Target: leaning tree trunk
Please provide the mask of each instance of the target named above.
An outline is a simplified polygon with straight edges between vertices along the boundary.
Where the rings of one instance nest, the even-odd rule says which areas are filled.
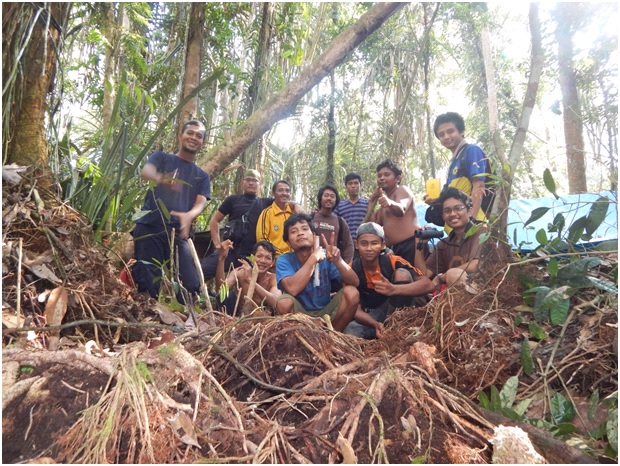
[[[45,128],[47,94],[53,90],[56,71],[57,58],[69,14],[71,3],[47,3],[42,6],[38,3],[3,3],[3,104],[9,106],[3,110],[3,134],[5,138],[5,162],[40,167],[46,176],[42,178],[49,183],[48,150]],[[8,111],[8,119],[4,119],[5,111]],[[5,92],[9,98],[5,101]]]
[[[231,138],[225,141],[209,152],[206,157],[207,161],[202,163],[203,168],[213,177],[217,175],[254,141],[271,128],[276,122],[289,116],[293,113],[300,99],[335,68],[345,60],[346,56],[396,12],[404,7],[407,3],[377,3],[353,25],[338,35],[326,51],[317,58],[311,65],[304,69],[298,77],[253,114],[235,130]]]
[[[511,188],[516,168],[522,158],[524,144],[528,129],[530,120],[536,101],[537,92],[544,65],[544,52],[542,47],[541,30],[537,3],[530,3],[529,17],[531,38],[531,55],[529,79],[524,98],[521,116],[513,140],[508,157],[500,159],[501,165],[501,179],[497,185],[496,190],[497,194],[495,203],[493,207],[493,215],[498,216],[498,221],[493,226],[493,237],[501,239],[497,242],[487,241],[483,247],[483,267],[494,264],[498,257],[505,259],[511,255],[511,247],[507,238],[507,222]]]
[[[570,194],[587,192],[586,171],[584,152],[583,127],[581,109],[573,64],[572,26],[575,22],[574,15],[583,10],[573,3],[558,3],[556,13],[557,26],[556,31],[556,38],[558,46],[558,57],[559,77],[562,94],[564,129],[564,134],[566,146],[567,166],[568,181]]]

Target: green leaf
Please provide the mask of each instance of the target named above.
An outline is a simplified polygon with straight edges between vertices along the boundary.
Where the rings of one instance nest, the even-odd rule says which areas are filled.
[[[517,376],[511,376],[505,383],[499,393],[500,400],[501,406],[507,408],[511,408],[515,400],[518,389],[519,380]]]
[[[560,199],[556,192],[557,190],[555,181],[549,169],[548,168],[544,170],[543,177],[544,184],[548,191],[552,193],[556,199]]]
[[[533,321],[531,321],[530,323],[529,321],[528,329],[531,336],[537,340],[543,340],[548,337],[548,336],[544,330]]]
[[[587,215],[586,233],[591,236],[599,227],[606,218],[609,205],[609,199],[605,197],[599,197],[591,206],[588,216]]]
[[[497,412],[501,406],[501,402],[499,394],[499,392],[495,386],[491,386],[490,390],[491,396],[490,400],[491,406],[491,410]]]
[[[574,424],[566,422],[563,422],[558,424],[551,429],[551,431],[554,435],[558,436],[562,436],[570,434],[576,432],[577,430]]]
[[[158,204],[160,209],[162,213],[168,222],[171,218],[171,216],[165,204],[162,199],[157,199]]]
[[[556,391],[551,398],[550,403],[550,408],[551,414],[556,424],[559,424],[571,421],[575,416],[575,411],[571,401],[567,399],[560,393]]]
[[[595,277],[588,277],[590,282],[597,288],[607,292],[618,294],[618,288],[611,283],[611,282]]]
[[[541,246],[545,246],[547,245],[549,241],[547,236],[547,232],[543,229],[539,229],[536,233],[535,237],[539,244],[543,245]]]
[[[138,220],[146,215],[148,215],[151,211],[140,210],[132,215],[131,219],[134,223]]]
[[[585,216],[579,218],[572,223],[568,229],[568,236],[567,238],[569,242],[575,244],[581,240],[585,229],[587,225],[587,220]]]
[[[581,288],[593,286],[593,284],[590,278],[587,274],[588,269],[598,266],[601,262],[601,259],[597,257],[589,257],[570,262],[570,263],[563,267],[558,271],[557,278],[558,283],[576,288]]]
[[[514,318],[514,326],[516,327],[520,326],[523,322],[523,318],[520,313],[517,313]]]
[[[598,387],[591,395],[589,398],[588,403],[588,409],[587,414],[588,418],[592,423],[594,420],[599,401],[599,392]]]
[[[610,241],[606,241],[602,242],[595,247],[594,250],[599,251],[617,251],[618,249],[618,241],[616,240],[608,240]]]
[[[538,289],[536,293],[534,304],[533,315],[535,319],[539,322],[544,322],[548,321],[549,315],[549,306],[546,300],[547,296],[551,290],[549,287],[541,286],[543,287],[537,287]],[[530,292],[534,290],[534,289],[528,291]]]
[[[497,412],[507,418],[510,419],[514,420],[519,421],[523,419],[523,417],[517,413],[512,409],[504,407],[500,407],[498,411]]]
[[[531,349],[529,344],[529,340],[527,338],[523,338],[521,346],[521,362],[524,373],[529,376],[533,375],[534,369],[534,364],[531,353]]]
[[[563,214],[562,213],[558,213],[555,217],[552,224],[549,224],[548,229],[549,232],[557,232],[559,236],[560,235],[565,226],[565,218]]]
[[[532,400],[533,399],[529,398],[519,402],[513,409],[515,412],[521,416],[523,416],[525,412],[529,406]]]
[[[225,301],[229,294],[229,288],[227,282],[224,281],[220,287],[219,292],[219,297],[221,304]]]
[[[608,414],[608,420],[606,424],[607,436],[608,441],[610,445],[617,454],[618,450],[618,412],[617,407],[616,409],[610,410]]]
[[[550,308],[550,323],[553,325],[559,325],[564,323],[568,314],[570,303],[570,299],[567,298],[556,301],[556,300],[552,301]]]
[[[550,209],[549,207],[540,207],[533,210],[529,219],[525,222],[524,227],[543,217]]]
[[[549,261],[548,265],[547,266],[547,270],[550,276],[553,277],[557,277],[558,271],[558,262],[556,258],[552,257]]]
[[[482,407],[489,410],[491,409],[491,403],[487,395],[482,391],[478,393],[478,399],[481,407]]]

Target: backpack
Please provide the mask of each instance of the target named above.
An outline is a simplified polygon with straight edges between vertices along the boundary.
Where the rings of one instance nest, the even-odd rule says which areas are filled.
[[[493,206],[496,194],[494,185],[495,183],[492,179],[485,182],[485,192],[482,199],[480,208],[488,219]],[[442,207],[438,202],[429,206],[428,207],[425,214],[425,220],[439,226],[444,226],[445,223],[442,214]],[[459,161],[459,172],[466,172],[464,165],[464,158],[462,155],[470,144],[464,144],[456,157]],[[487,162],[488,172],[487,178],[492,178],[495,174],[492,167],[491,160],[487,157]],[[447,183],[443,187],[444,190],[448,185]]]

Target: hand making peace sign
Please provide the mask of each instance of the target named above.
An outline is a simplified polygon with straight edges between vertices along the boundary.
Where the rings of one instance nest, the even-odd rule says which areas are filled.
[[[329,244],[326,239],[324,234],[321,234],[322,241],[325,248],[326,257],[330,263],[334,263],[338,262],[341,257],[340,251],[336,244],[336,235],[332,231],[331,236]]]

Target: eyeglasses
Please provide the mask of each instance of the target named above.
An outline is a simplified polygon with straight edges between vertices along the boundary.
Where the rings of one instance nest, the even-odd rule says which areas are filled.
[[[257,178],[244,178],[244,181],[250,183],[259,183],[260,179],[259,181]]]
[[[459,213],[468,208],[464,205],[457,205],[452,208],[444,208],[442,211],[443,215],[448,215],[452,213],[452,212]]]

